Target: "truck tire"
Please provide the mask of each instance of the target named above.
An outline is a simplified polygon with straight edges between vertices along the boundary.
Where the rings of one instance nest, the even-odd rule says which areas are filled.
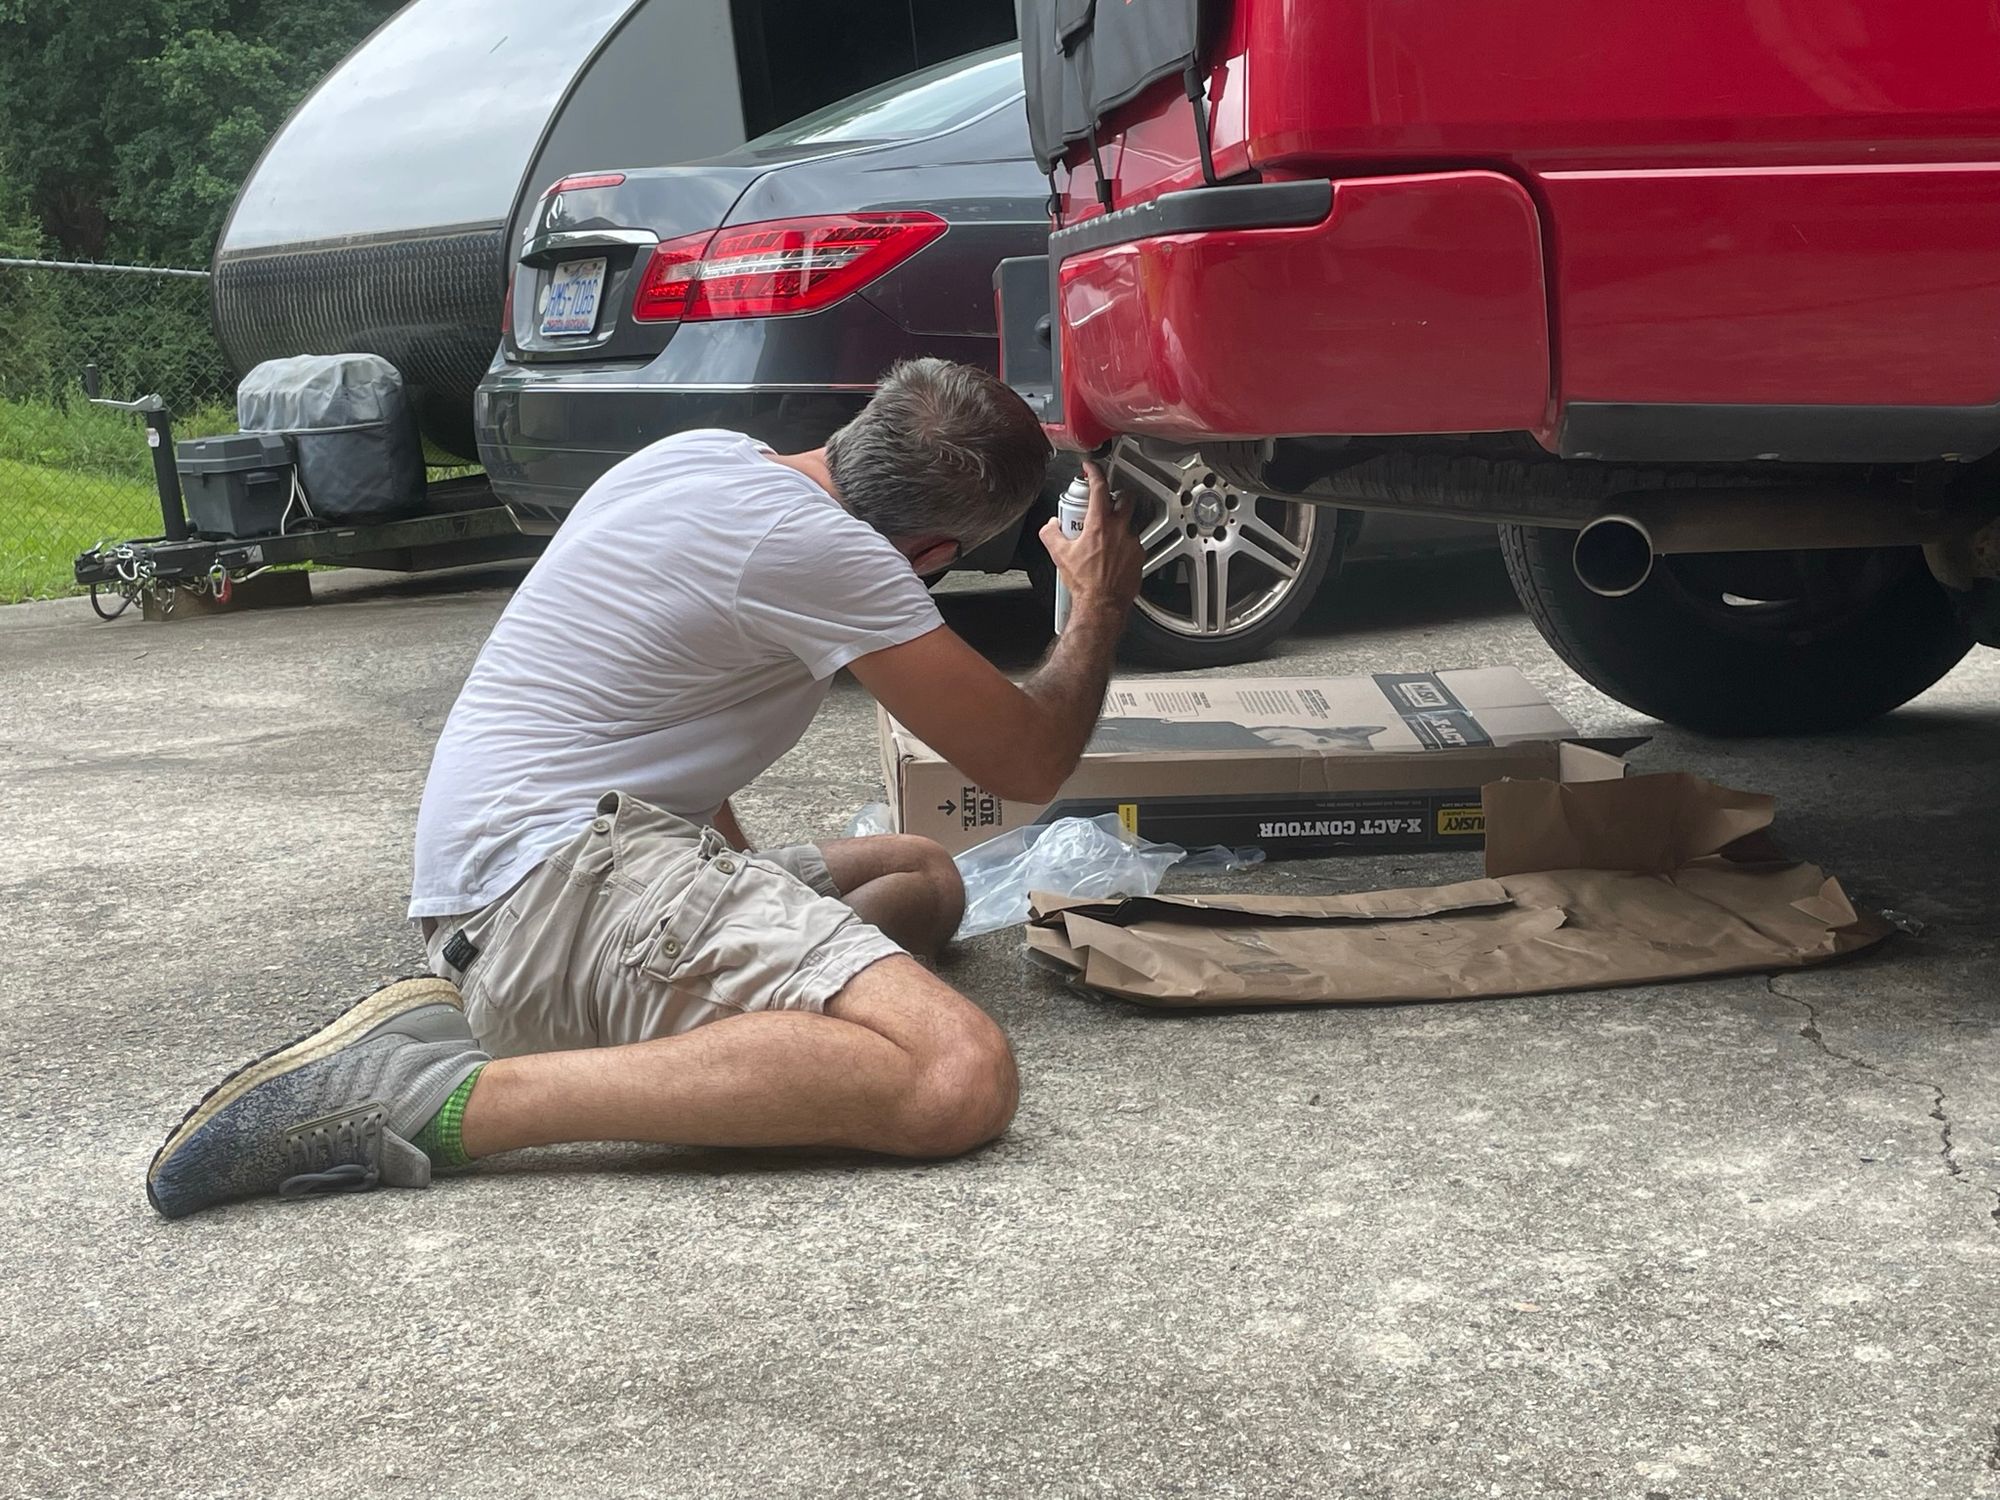
[[[1504,562],[1524,607],[1549,645],[1577,674],[1608,695],[1647,715],[1697,731],[1723,735],[1790,735],[1852,726],[1892,710],[1936,683],[1968,652],[1973,640],[1916,548],[1711,554],[1655,558],[1653,572],[1635,592],[1603,598],[1583,586],[1571,564],[1574,530],[1502,525],[1500,532]]]
[[[1275,499],[1238,489],[1206,467],[1195,452],[1148,452],[1121,440],[1111,459],[1110,483],[1134,502],[1137,529],[1158,539],[1149,548],[1147,576],[1120,647],[1120,658],[1131,664],[1169,670],[1216,668],[1257,660],[1294,626],[1321,588],[1332,581],[1360,522],[1357,513]],[[1053,605],[1054,568],[1036,534],[1039,523],[1023,532],[1022,562],[1044,611]],[[1229,587],[1226,601],[1212,590],[1197,596],[1192,569],[1218,568]]]

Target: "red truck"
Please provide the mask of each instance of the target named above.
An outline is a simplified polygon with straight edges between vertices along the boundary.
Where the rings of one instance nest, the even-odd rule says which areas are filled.
[[[1895,707],[1935,682],[1978,640],[2000,645],[2000,49],[2000,20],[1988,0],[1689,0],[1666,9],[1570,0],[1483,5],[1407,0],[1024,0],[1022,42],[1033,145],[1052,182],[1049,256],[1007,263],[998,277],[1007,371],[1062,447],[1090,452],[1118,436],[1199,447],[1204,465],[1240,488],[1354,509],[1393,509],[1495,521],[1516,589],[1550,645],[1589,682],[1644,713],[1711,732],[1781,733],[1852,724]],[[1221,541],[1227,515],[1162,521]],[[1177,543],[1173,567],[1207,566]]]

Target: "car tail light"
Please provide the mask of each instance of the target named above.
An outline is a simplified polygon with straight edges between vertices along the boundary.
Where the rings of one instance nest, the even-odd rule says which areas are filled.
[[[622,185],[627,178],[623,172],[606,172],[573,175],[560,179],[547,188],[541,197],[546,198],[561,192],[606,188]]]
[[[501,331],[503,338],[512,334],[512,313],[515,285],[515,273],[510,270],[503,296],[503,313]]]
[[[837,302],[916,253],[945,232],[945,221],[926,212],[839,215],[758,223],[721,229],[707,248],[685,318],[719,318],[771,316],[814,311]]]
[[[703,255],[715,231],[702,232],[664,242],[655,247],[647,264],[635,297],[633,312],[634,320],[649,322],[677,320],[685,316],[690,295],[701,271]]]
[[[925,212],[885,212],[805,217],[732,226],[663,243],[654,250],[636,297],[633,316],[639,321],[702,320],[793,315],[821,310],[867,285],[941,236],[948,226],[941,218]]]

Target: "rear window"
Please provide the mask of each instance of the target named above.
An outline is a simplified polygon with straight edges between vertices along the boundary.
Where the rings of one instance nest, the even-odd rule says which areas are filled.
[[[916,138],[960,125],[1023,93],[1021,65],[1018,49],[1011,44],[925,69],[836,103],[756,138],[748,144],[753,149],[825,143],[842,143]]]

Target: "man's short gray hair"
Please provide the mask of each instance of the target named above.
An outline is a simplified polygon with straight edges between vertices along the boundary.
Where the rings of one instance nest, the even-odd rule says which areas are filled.
[[[957,540],[963,553],[984,542],[1018,519],[1046,487],[1051,447],[1032,411],[1004,382],[982,369],[930,357],[900,361],[885,374],[868,405],[826,441],[826,460],[844,506],[893,540],[934,537]]]

